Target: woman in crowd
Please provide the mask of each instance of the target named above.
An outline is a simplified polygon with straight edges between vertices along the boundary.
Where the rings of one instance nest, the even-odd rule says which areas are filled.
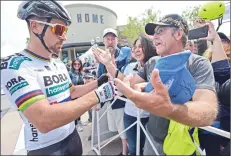
[[[75,85],[80,85],[84,84],[83,75],[83,69],[82,62],[81,60],[77,58],[77,59],[72,61],[72,63],[71,67],[72,67],[69,73],[71,80],[74,86]],[[80,116],[76,121],[75,119],[75,125],[79,126],[77,128],[77,130],[80,131],[78,132],[83,131],[82,125],[83,127],[83,125],[81,121],[81,120]]]
[[[219,113],[216,120],[213,124],[212,126],[219,128],[226,131],[230,132],[230,86],[229,88],[230,82],[230,40],[226,35],[222,33],[217,33],[214,28],[213,30],[209,30],[209,33],[213,33],[214,38],[207,38],[208,41],[211,41],[211,44],[204,54],[211,62],[213,67],[215,80],[216,82],[216,90],[219,102]],[[206,151],[206,155],[219,155],[228,144],[230,140],[221,136],[219,136],[215,134],[204,131],[202,131],[199,136],[201,145],[205,150]]]
[[[132,55],[137,61],[131,63],[127,65],[124,71],[124,74],[129,76],[130,74],[134,74],[138,72],[139,69],[143,67],[146,62],[152,57],[157,55],[153,43],[153,41],[143,36],[141,36],[133,42]],[[128,99],[125,105],[124,112],[124,123],[125,129],[127,128],[135,122],[137,121],[137,108],[133,102]],[[126,133],[128,140],[128,144],[129,154],[132,155],[136,155],[136,142],[137,130],[136,126],[132,126],[131,128],[126,131]],[[141,110],[140,111],[141,122],[144,127],[147,123],[149,118],[149,114],[147,111]],[[145,141],[145,135],[141,128],[140,133],[140,155],[143,155],[143,149]]]
[[[190,50],[192,53],[197,54],[197,46],[194,42],[193,40],[188,40],[185,47],[185,50]]]
[[[155,48],[153,44],[153,41],[146,37],[142,36],[139,37],[139,38],[135,40],[133,45],[132,52],[133,57],[138,61],[130,63],[125,67],[125,68],[123,73],[120,72],[120,76],[121,75],[126,79],[128,79],[132,77],[132,75],[136,73],[139,69],[143,67],[146,62],[152,57],[157,55]],[[125,105],[124,123],[125,129],[127,128],[137,120],[137,108],[133,102],[129,100],[128,99]],[[137,133],[136,131],[137,129],[135,125],[128,130],[126,132],[128,143],[129,155],[136,155],[136,139]],[[140,113],[141,121],[142,124],[145,128],[145,126],[148,121],[149,117],[149,113],[143,110],[142,109]],[[143,152],[143,149],[145,141],[145,136],[142,130],[141,129],[140,138],[140,153],[142,156]],[[110,57],[106,56],[106,55],[110,55],[109,54],[104,52],[106,57],[101,58],[96,56],[98,60],[103,64],[105,59],[110,59]],[[113,73],[115,71],[109,71],[112,70],[116,70],[114,69],[107,69],[109,73]],[[97,51],[97,49],[92,49],[94,53]],[[103,51],[99,49],[98,50],[99,50],[103,52]]]

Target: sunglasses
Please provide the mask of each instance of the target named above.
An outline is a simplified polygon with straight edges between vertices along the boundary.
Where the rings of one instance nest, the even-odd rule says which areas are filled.
[[[67,32],[68,28],[67,26],[59,24],[54,24],[41,21],[35,20],[31,20],[36,22],[38,22],[36,23],[47,25],[51,27],[52,27],[52,32],[57,35],[59,36],[63,36],[64,32]]]
[[[74,63],[74,65],[82,65],[79,63]]]

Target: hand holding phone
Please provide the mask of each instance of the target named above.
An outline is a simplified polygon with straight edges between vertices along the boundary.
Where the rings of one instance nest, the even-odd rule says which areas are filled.
[[[214,27],[214,25],[211,21],[207,21],[203,27],[198,28],[190,30],[189,29],[188,38],[190,40],[194,39],[205,40],[210,41],[214,41],[214,40],[218,34],[217,33]]]
[[[188,35],[188,39],[191,40],[196,39],[203,38],[208,36],[208,30],[209,28],[206,24],[205,26],[190,30],[189,29]]]

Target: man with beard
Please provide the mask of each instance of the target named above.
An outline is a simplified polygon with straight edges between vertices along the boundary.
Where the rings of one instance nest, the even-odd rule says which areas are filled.
[[[186,64],[186,68],[191,75],[195,83],[195,90],[190,101],[179,104],[171,101],[168,88],[163,83],[159,73],[160,71],[154,68],[158,61],[159,57],[153,57],[149,59],[143,68],[126,83],[122,81],[125,77],[121,72],[117,73],[116,69],[106,56],[104,56],[102,61],[111,72],[111,75],[116,78],[114,81],[120,92],[136,104],[137,108],[138,107],[151,113],[147,125],[147,132],[157,151],[153,150],[151,145],[147,139],[146,140],[144,150],[144,155],[164,155],[167,153],[164,149],[165,138],[172,135],[168,131],[170,120],[172,120],[191,127],[202,127],[211,125],[215,119],[218,113],[218,105],[215,90],[215,81],[212,67],[208,59],[195,54],[191,54]],[[168,56],[173,56],[183,52],[187,41],[188,26],[185,20],[177,14],[170,14],[165,16],[157,23],[148,23],[145,28],[146,33],[153,36],[153,37],[158,55],[165,59]],[[144,90],[144,86],[138,85],[139,83],[150,82],[155,90],[148,93],[140,92]],[[211,31],[213,28],[212,22],[205,23],[209,27],[208,36],[212,42],[215,37]],[[95,52],[95,55],[103,56],[106,53],[99,52]],[[174,69],[170,71],[168,68],[164,71],[168,71],[169,75],[174,73]],[[172,82],[171,86],[177,83],[177,79]],[[183,84],[176,87],[188,87]],[[181,80],[183,78],[185,82],[187,81],[182,74]],[[169,148],[165,148],[165,150],[172,150]]]
[[[103,31],[103,41],[105,46],[105,50],[111,55],[111,60],[113,63],[117,68],[117,69],[121,71],[123,66],[126,64],[126,59],[120,60],[119,61],[121,50],[117,47],[118,41],[118,36],[116,30],[115,30],[111,28],[108,28]],[[107,113],[108,123],[109,130],[113,132],[117,132],[118,130],[118,133],[122,132],[124,129],[123,117],[124,113],[125,101],[123,101],[119,99],[117,99],[111,107]],[[127,147],[127,143],[126,134],[124,133],[120,135],[122,142],[122,148],[123,150],[121,154],[119,155],[126,155],[128,150]],[[101,62],[98,67],[97,77],[98,75],[98,77],[105,73],[107,73],[107,70],[105,66]],[[109,105],[110,103],[108,102],[107,104]],[[103,103],[102,106],[104,105]]]
[[[25,137],[25,147],[29,155],[82,155],[82,147],[80,138],[73,121],[95,105],[101,102],[105,102],[111,100],[114,96],[114,88],[112,83],[108,82],[108,77],[104,74],[98,79],[84,85],[74,86],[71,82],[68,72],[63,62],[57,57],[61,50],[63,42],[66,41],[66,34],[68,27],[71,23],[71,19],[67,11],[59,2],[53,1],[23,1],[18,8],[17,15],[19,19],[26,20],[30,35],[30,40],[27,48],[20,52],[10,56],[1,61],[1,86],[14,107],[19,110],[19,113],[22,118],[25,125],[24,129]]]

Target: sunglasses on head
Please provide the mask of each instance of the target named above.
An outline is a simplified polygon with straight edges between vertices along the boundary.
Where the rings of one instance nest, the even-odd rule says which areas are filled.
[[[47,25],[51,27],[52,27],[52,32],[57,35],[59,36],[63,36],[64,32],[67,32],[68,28],[67,26],[59,24],[54,24],[41,21],[35,20],[31,20],[41,24]]]

